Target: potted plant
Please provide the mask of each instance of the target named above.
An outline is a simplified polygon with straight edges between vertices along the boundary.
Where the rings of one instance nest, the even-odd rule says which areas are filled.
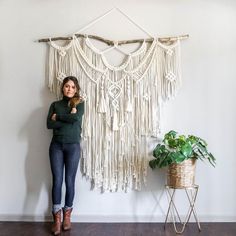
[[[199,159],[203,161],[206,160],[213,166],[215,166],[215,158],[207,149],[207,145],[206,141],[199,137],[192,135],[184,136],[186,135],[178,135],[176,131],[172,130],[164,135],[164,138],[161,143],[157,144],[153,152],[154,159],[149,161],[149,166],[153,169],[158,168],[168,167],[167,176],[167,185],[174,187],[189,187],[194,185],[195,170],[196,160]]]

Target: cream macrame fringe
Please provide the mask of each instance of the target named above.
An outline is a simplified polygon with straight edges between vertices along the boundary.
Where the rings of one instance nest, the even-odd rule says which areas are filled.
[[[66,47],[61,47],[52,42],[49,43],[50,47],[49,56],[49,86],[50,90],[60,97],[60,86],[64,77],[71,75],[77,76],[82,90],[80,91],[85,102],[85,110],[82,127],[82,143],[83,171],[87,178],[93,181],[95,188],[100,188],[104,191],[116,191],[120,189],[125,191],[129,188],[133,188],[137,190],[141,189],[142,183],[146,183],[146,179],[148,162],[148,144],[152,136],[157,137],[160,131],[160,120],[161,106],[162,102],[174,97],[181,83],[180,68],[180,42],[178,41],[171,45],[167,46],[155,40],[150,44],[144,42],[136,52],[129,54],[121,66],[116,67],[109,64],[102,52],[98,51],[91,43],[88,38],[80,40],[75,37]]]

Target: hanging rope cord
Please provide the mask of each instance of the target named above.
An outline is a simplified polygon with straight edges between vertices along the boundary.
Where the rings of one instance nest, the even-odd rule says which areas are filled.
[[[105,39],[101,37],[94,35],[81,34],[81,32],[91,27],[104,18],[108,15],[115,11],[117,11],[122,15],[130,22],[138,28],[150,38],[146,38],[146,42],[151,42],[157,37],[155,37],[141,26],[141,25],[138,24],[119,8],[115,7],[106,12],[100,16],[93,20],[88,24],[76,32],[71,36],[67,37],[60,37],[48,38],[40,39],[36,42],[45,42],[61,40],[71,40],[75,37],[80,38],[90,38],[101,41],[109,45],[110,46],[114,46],[116,42],[118,46],[124,44],[143,42],[143,39],[126,40],[120,41],[116,41]],[[167,43],[183,39],[187,39],[190,35],[179,35],[181,36],[167,37],[159,37],[158,40],[163,43]]]

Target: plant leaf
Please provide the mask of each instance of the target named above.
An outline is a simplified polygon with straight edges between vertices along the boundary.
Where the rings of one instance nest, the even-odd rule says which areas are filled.
[[[149,161],[149,166],[153,169],[155,169],[158,165],[160,160],[158,159],[154,159]]]
[[[156,159],[158,157],[163,153],[167,152],[166,149],[165,145],[158,144],[153,151],[153,155]]]
[[[177,134],[177,132],[173,130],[169,131],[165,136],[172,136],[170,137],[175,138]]]
[[[170,155],[172,162],[176,163],[180,163],[186,159],[188,159],[180,152],[174,152],[170,154]]]
[[[192,148],[190,144],[189,143],[185,143],[181,148],[181,153],[186,157],[190,157],[192,154]]]

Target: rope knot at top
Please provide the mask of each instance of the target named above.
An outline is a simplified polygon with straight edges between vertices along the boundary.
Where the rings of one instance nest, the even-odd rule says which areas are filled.
[[[113,42],[114,46],[117,47],[118,47],[118,41],[116,40],[114,41]]]

